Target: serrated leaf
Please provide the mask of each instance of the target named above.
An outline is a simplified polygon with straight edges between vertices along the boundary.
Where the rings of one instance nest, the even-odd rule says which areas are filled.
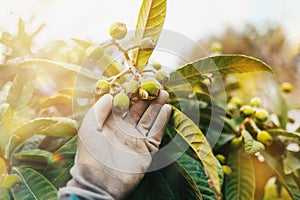
[[[265,159],[267,163],[272,169],[275,173],[280,182],[287,190],[293,199],[300,199],[300,192],[299,187],[296,182],[291,175],[284,175],[284,173],[280,163],[277,162],[271,155],[264,151],[261,152],[262,155]]]
[[[170,80],[167,85],[186,83],[186,82],[193,83],[197,82],[203,79],[203,75],[207,74],[218,73],[222,76],[230,74],[243,73],[251,72],[262,71],[272,72],[271,68],[266,64],[259,60],[252,57],[241,55],[233,55],[229,54],[227,55],[220,55],[203,58],[196,61],[188,64],[178,69],[170,74]]]
[[[249,200],[254,199],[255,186],[255,182],[254,169],[251,157],[243,154],[243,151],[240,149],[241,150],[231,151],[228,156],[228,160],[227,164],[229,165],[232,170],[232,173],[230,177],[228,175],[225,179],[225,197],[226,199],[235,200]]]
[[[210,145],[202,132],[194,122],[185,115],[179,110],[173,106],[173,115],[171,118],[170,122],[173,128],[190,146],[195,152],[203,164],[207,173],[212,181],[216,191],[220,194],[221,189],[220,184],[220,179],[219,179],[217,163],[215,162],[215,158],[212,152]]]
[[[282,129],[268,129],[267,132],[269,132],[272,136],[276,136],[280,135],[288,137],[299,138],[300,140],[300,133],[291,131],[287,131]]]
[[[139,12],[138,20],[136,26],[136,27],[135,39],[137,43],[138,45],[143,38],[152,37],[154,40],[156,44],[158,40],[164,23],[166,12],[166,0],[143,0],[143,2]],[[148,62],[148,60],[152,54],[153,50],[143,50],[139,48],[138,48],[133,62],[134,66],[143,68]]]
[[[67,70],[72,73],[77,74],[79,74],[83,76],[94,80],[98,80],[99,76],[96,75],[96,73],[86,68],[84,68],[78,65],[68,63],[57,61],[50,60],[44,59],[29,59],[31,60],[26,60],[19,63],[18,63],[17,67],[23,68],[32,67],[48,67],[50,70],[50,67],[53,71],[53,67],[58,67]]]
[[[173,193],[171,189],[168,185],[166,181],[159,171],[154,171],[156,172],[147,173],[140,183],[139,184],[132,193],[127,196],[126,199],[131,200],[140,200],[138,199],[149,200],[157,199],[168,200],[175,199]]]
[[[53,185],[57,188],[64,186],[66,183],[71,177],[70,172],[69,172],[74,163],[74,158],[76,153],[77,141],[77,136],[76,136],[70,140],[56,151],[51,157],[48,164],[43,173]]]
[[[205,200],[213,200],[217,199],[217,198],[214,192],[210,187],[209,183],[208,182],[208,178],[201,163],[196,161],[196,160],[185,154],[184,154],[175,163],[179,170],[181,172],[188,182],[193,189],[200,192],[201,197]],[[194,185],[196,185],[196,189]]]
[[[23,150],[19,152],[15,153],[13,153],[13,157],[17,159],[27,161],[31,161],[38,162],[47,163],[50,158],[51,158],[52,154],[52,153],[49,152],[44,150],[36,149],[31,149],[27,150]]]
[[[42,175],[36,171],[32,169],[28,168],[22,168],[14,167],[12,171],[13,174],[15,174],[19,175],[21,179],[20,183],[13,186],[11,190],[14,199],[30,199],[34,200],[49,199],[53,200],[57,199],[57,191],[55,187]]]
[[[78,125],[76,121],[68,118],[60,117],[53,117],[51,118],[37,118],[26,123],[22,126],[14,131],[11,138],[10,139],[10,145],[8,148],[10,153],[15,147],[16,147],[21,144],[25,142],[25,141],[33,136],[33,135],[38,134],[50,136],[63,137],[69,137],[74,136],[77,132]]]
[[[265,149],[264,145],[261,143],[253,139],[251,135],[248,131],[244,130],[243,129],[242,133],[244,137],[244,149],[246,154],[251,155],[252,155],[260,151]]]

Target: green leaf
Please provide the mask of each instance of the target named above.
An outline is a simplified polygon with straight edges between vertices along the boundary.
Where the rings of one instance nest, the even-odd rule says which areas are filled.
[[[83,76],[91,79],[98,80],[99,76],[96,75],[96,73],[86,68],[82,68],[82,67],[77,65],[63,62],[50,60],[44,59],[32,59],[24,61],[18,63],[17,67],[24,68],[35,66],[33,67],[46,67],[53,70],[53,67],[58,67],[69,71],[70,72],[76,74],[74,75],[79,74]]]
[[[22,109],[27,106],[27,105],[30,101],[33,95],[34,87],[32,80],[31,80],[26,76],[19,76],[18,74],[14,80],[13,84],[10,89],[9,92],[6,102],[11,106],[9,107],[17,111],[18,111],[21,109]]]
[[[262,71],[272,72],[271,68],[266,64],[259,60],[252,57],[241,55],[234,55],[228,54],[230,55],[220,55],[204,58],[188,64],[178,69],[170,74],[170,80],[167,86],[175,84],[179,84],[188,82],[193,83],[198,82],[204,78],[203,75],[208,74],[214,73],[218,72],[222,76],[230,74],[243,73],[251,72]]]
[[[71,109],[72,104],[72,100],[70,96],[66,95],[55,95],[57,96],[47,97],[45,98],[40,101],[38,107],[39,109],[43,108],[47,108],[52,106],[56,106],[57,105],[62,104],[69,109]]]
[[[293,199],[300,199],[300,191],[298,186],[296,182],[291,175],[284,175],[284,173],[282,169],[281,164],[276,161],[273,157],[266,152],[264,151],[261,152],[262,155],[265,159],[268,165],[270,166],[277,176],[282,185],[285,187]]]
[[[13,186],[18,182],[20,181],[20,177],[16,174],[11,174],[4,176],[3,180],[2,178],[1,186],[7,189],[9,189]]]
[[[231,151],[228,156],[228,164],[232,170],[232,172],[231,176],[226,176],[225,181],[225,197],[226,199],[235,200],[249,200],[254,199],[255,186],[255,182],[254,169],[251,157],[243,154],[243,151],[240,149],[241,150]]]
[[[32,169],[28,168],[22,168],[14,167],[12,171],[13,174],[15,174],[19,175],[21,179],[21,183],[14,185],[11,190],[14,199],[30,199],[34,200],[49,199],[53,200],[57,199],[57,191],[55,187],[42,175],[36,171]]]
[[[299,169],[300,169],[300,160],[296,157],[292,155],[290,155],[288,154],[283,160],[283,170],[285,174],[290,174]]]
[[[11,200],[11,196],[8,189],[6,189],[0,186],[0,199],[3,200]]]
[[[220,193],[221,189],[220,184],[220,179],[218,173],[218,169],[217,164],[211,148],[206,138],[202,132],[194,122],[185,115],[179,110],[173,106],[173,115],[171,118],[170,122],[173,128],[190,146],[195,152],[203,164],[207,173],[212,181],[216,191]]]
[[[268,129],[267,132],[269,132],[272,136],[276,136],[280,135],[284,136],[289,137],[299,138],[300,140],[300,133],[291,131],[287,131],[282,129]]]
[[[244,130],[243,129],[242,133],[244,137],[244,149],[246,153],[246,154],[251,155],[252,155],[260,151],[265,149],[264,145],[261,143],[253,139],[251,135],[248,131]]]
[[[48,161],[51,157],[52,153],[49,152],[44,150],[36,149],[30,149],[28,150],[23,150],[17,153],[13,153],[13,157],[20,160],[31,161],[38,162],[47,163]]]
[[[44,172],[45,175],[52,184],[57,188],[64,186],[71,177],[70,172],[69,172],[74,163],[74,158],[76,153],[77,141],[77,136],[75,136],[65,144],[61,147],[53,154],[49,160],[49,163],[46,168]]]
[[[14,148],[23,143],[28,139],[35,135],[36,134],[40,134],[49,136],[64,137],[69,137],[74,136],[77,132],[78,125],[76,121],[68,118],[58,117],[54,117],[50,118],[37,118],[26,123],[22,126],[16,130],[14,132],[10,140],[10,144],[8,148],[9,152],[7,152],[7,153],[11,152]]]
[[[146,200],[160,199],[162,200],[175,199],[173,193],[171,189],[168,185],[166,181],[159,171],[154,171],[156,172],[147,173],[140,183],[139,184],[132,193],[128,195],[126,199],[131,200],[137,200],[141,199]]]
[[[196,160],[185,154],[178,159],[175,163],[179,170],[196,193],[198,198],[202,197],[205,200],[213,200],[217,199],[217,198],[214,192],[210,187],[209,183],[208,182],[208,178],[205,172],[204,168],[200,162]],[[199,195],[200,192],[200,197]]]
[[[143,0],[143,2],[139,12],[138,20],[136,26],[136,27],[135,39],[137,43],[138,45],[143,38],[152,37],[154,40],[156,44],[158,40],[164,23],[166,12],[166,0]],[[138,49],[135,55],[134,62],[133,61],[134,66],[143,68],[148,62],[148,60],[152,54],[153,50],[146,50]]]

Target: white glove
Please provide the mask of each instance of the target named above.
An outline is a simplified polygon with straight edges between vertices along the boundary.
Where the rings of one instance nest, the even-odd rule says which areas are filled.
[[[73,194],[85,195],[93,199],[112,199],[110,198],[120,199],[134,189],[141,180],[152,162],[152,157],[151,153],[157,151],[159,146],[171,113],[171,106],[167,104],[168,94],[165,90],[161,90],[158,98],[153,101],[147,101],[141,100],[134,104],[127,115],[123,118],[112,111],[112,103],[113,97],[110,95],[104,95],[89,111],[85,117],[79,132],[77,151],[75,159],[75,163],[71,171],[73,178],[65,188],[60,189],[59,195],[75,193]]]

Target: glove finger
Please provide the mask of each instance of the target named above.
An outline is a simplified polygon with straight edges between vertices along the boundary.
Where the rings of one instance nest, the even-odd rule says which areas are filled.
[[[158,97],[153,101],[151,103],[140,119],[137,125],[137,130],[143,134],[144,135],[146,135],[148,133],[157,117],[162,107],[167,101],[169,97],[169,93],[164,90],[161,90]]]
[[[148,107],[150,103],[150,101],[142,100],[140,100],[134,104],[130,109],[127,115],[125,116],[124,120],[128,122],[134,124],[132,125],[136,125],[143,114]]]
[[[83,121],[83,123],[81,127],[81,129],[94,129],[101,130],[105,121],[110,113],[112,109],[112,103],[113,97],[109,94],[107,94],[103,96],[94,104],[94,106],[90,108]],[[82,132],[90,132],[88,131],[79,131],[79,133]]]
[[[172,109],[170,105],[166,104],[161,108],[161,109],[152,127],[149,132],[148,136],[148,140],[154,147],[158,148],[158,147],[161,142],[162,137],[164,133],[166,127],[169,121],[169,118],[171,114]],[[154,148],[149,148],[152,149]]]

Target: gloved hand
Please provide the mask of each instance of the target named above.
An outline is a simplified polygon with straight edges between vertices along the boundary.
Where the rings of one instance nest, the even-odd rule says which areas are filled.
[[[75,163],[71,171],[73,178],[68,184],[67,187],[60,190],[60,194],[67,193],[72,193],[73,189],[80,188],[84,191],[88,191],[86,195],[100,199],[111,199],[110,195],[116,199],[120,199],[134,189],[141,180],[150,165],[152,161],[152,153],[158,150],[165,129],[168,122],[171,111],[171,106],[166,104],[168,97],[168,92],[161,90],[158,98],[152,101],[147,101],[141,100],[134,104],[125,117],[119,115],[114,113],[112,107],[112,101],[113,97],[110,95],[104,95],[88,112],[79,131],[77,153],[75,159]],[[100,193],[102,196],[95,195]]]

